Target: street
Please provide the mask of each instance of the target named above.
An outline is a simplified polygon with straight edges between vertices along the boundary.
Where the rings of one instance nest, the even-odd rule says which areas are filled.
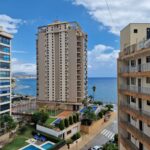
[[[117,120],[114,120],[109,126],[104,129],[93,139],[87,144],[86,144],[84,148],[80,149],[83,150],[87,150],[91,147],[95,146],[96,145],[102,145],[109,141],[109,140],[113,139],[114,135],[119,132],[118,131],[117,125],[118,126]]]

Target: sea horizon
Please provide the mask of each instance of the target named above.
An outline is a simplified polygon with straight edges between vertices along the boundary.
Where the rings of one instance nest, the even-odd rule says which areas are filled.
[[[95,95],[95,100],[104,102],[105,103],[112,103],[116,104],[117,102],[117,78],[115,77],[88,77],[88,95],[93,95],[92,87],[95,86],[96,86],[96,91],[94,95]],[[27,95],[36,96],[36,77],[35,79],[29,78],[17,78],[16,81],[16,86],[14,90],[14,93],[17,94]]]

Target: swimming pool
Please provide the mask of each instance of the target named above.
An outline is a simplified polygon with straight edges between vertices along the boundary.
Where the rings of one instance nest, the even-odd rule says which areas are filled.
[[[49,148],[53,147],[54,144],[53,144],[49,142],[46,143],[45,143],[41,146],[44,150],[48,150]]]
[[[80,113],[84,113],[87,109],[87,107],[85,107],[81,109],[80,112]],[[96,111],[98,107],[96,106],[90,106],[92,107],[92,111],[95,112]]]
[[[33,145],[28,145],[28,146],[22,149],[23,150],[42,150]]]

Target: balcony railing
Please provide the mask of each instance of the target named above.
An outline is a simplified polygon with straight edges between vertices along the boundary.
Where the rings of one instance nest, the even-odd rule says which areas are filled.
[[[136,147],[137,146],[133,144],[129,139],[124,137],[124,136],[121,135],[120,138],[120,140],[123,146],[128,150],[138,150],[138,148]]]
[[[150,48],[150,39],[146,40],[145,40],[138,42],[140,43],[136,43],[125,48],[124,49],[120,54],[121,57],[125,55],[128,55],[133,53],[137,51],[139,51],[143,49]]]
[[[136,107],[137,106],[133,106],[129,104],[121,103],[120,105],[120,109],[123,111],[127,112],[131,113],[130,112],[135,115],[135,116],[141,120],[142,120],[146,123],[149,124],[150,122],[150,112],[144,110]]]
[[[148,64],[143,64],[133,67],[128,67],[130,66],[124,67],[123,66],[120,70],[121,73],[125,73],[134,72],[143,72],[150,71],[150,63],[146,63]]]
[[[120,121],[120,126],[134,135],[135,138],[136,136],[137,140],[138,138],[140,142],[141,141],[149,150],[150,148],[150,142],[149,141],[150,137],[146,135],[143,131],[140,131],[140,129],[138,129],[132,125],[131,124],[130,122],[124,121],[122,118]]]
[[[150,88],[148,87],[140,87],[132,85],[122,85],[121,88],[123,90],[127,90],[133,92],[145,94],[150,95]]]

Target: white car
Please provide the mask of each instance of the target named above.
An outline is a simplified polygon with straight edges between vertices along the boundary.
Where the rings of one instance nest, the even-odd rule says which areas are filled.
[[[102,146],[99,146],[97,145],[92,148],[90,149],[93,150],[101,150],[102,148]]]

